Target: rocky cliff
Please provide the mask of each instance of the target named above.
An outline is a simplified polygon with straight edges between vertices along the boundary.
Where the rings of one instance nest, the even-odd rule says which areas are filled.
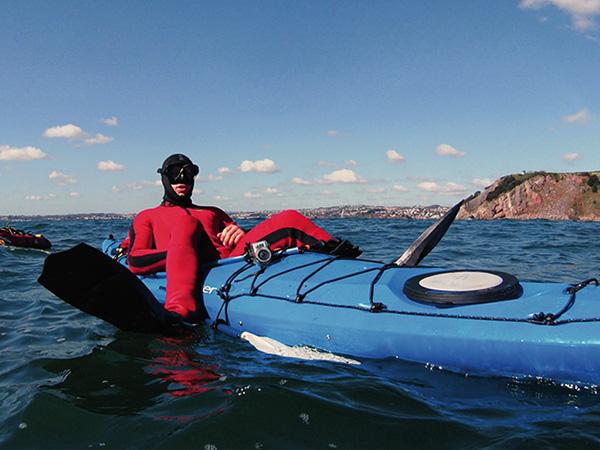
[[[525,172],[520,174],[507,175],[497,180],[481,192],[477,192],[467,199],[458,216],[459,219],[539,219],[562,220],[589,220],[600,221],[600,172],[557,173],[537,172]]]

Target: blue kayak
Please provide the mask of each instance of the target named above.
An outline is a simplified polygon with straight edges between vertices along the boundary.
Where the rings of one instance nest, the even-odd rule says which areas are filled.
[[[289,250],[275,255],[270,264],[258,264],[243,257],[225,259],[202,267],[199,299],[206,309],[208,323],[233,336],[239,336],[244,332],[267,337],[290,346],[307,346],[360,360],[366,358],[398,358],[470,374],[546,378],[567,382],[600,384],[600,289],[594,279],[572,285],[555,283],[521,282],[511,275],[495,271],[451,270],[426,267],[402,267],[369,260],[341,258],[319,253]],[[164,303],[166,280],[164,272],[140,278],[158,302]],[[119,242],[108,239],[102,246],[103,253],[112,256]]]

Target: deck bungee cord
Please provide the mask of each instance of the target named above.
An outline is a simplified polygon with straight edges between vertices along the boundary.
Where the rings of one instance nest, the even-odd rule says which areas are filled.
[[[376,284],[387,270],[403,270],[394,263],[384,264],[380,267],[369,268],[338,276],[321,282],[301,293],[302,287],[312,278],[328,266],[341,258],[337,255],[319,260],[299,265],[270,275],[264,280],[257,284],[258,279],[265,271],[267,265],[259,265],[249,261],[230,275],[226,281],[217,291],[223,303],[212,325],[216,329],[220,323],[229,325],[228,310],[229,303],[233,300],[245,297],[258,297],[295,303],[316,305],[331,308],[352,309],[364,312],[451,319],[528,323],[539,325],[555,326],[573,323],[600,322],[600,317],[566,319],[558,320],[574,306],[578,292],[591,284],[598,287],[599,283],[595,277],[568,286],[565,291],[569,296],[565,305],[556,313],[539,312],[530,314],[526,317],[521,318],[494,316],[452,314],[389,309],[384,303],[374,301]],[[307,295],[316,291],[326,285],[372,272],[377,272],[370,283],[369,294],[369,307],[321,302],[314,300],[306,300]],[[259,289],[265,286],[268,282],[291,272],[315,265],[319,265],[316,269],[300,280],[295,291],[295,298],[291,299],[286,297],[259,293]],[[229,293],[233,284],[246,278],[237,279],[240,275],[252,268],[258,266],[258,270],[249,276],[254,277],[250,289],[246,292],[230,295]],[[292,256],[281,252],[273,262]],[[225,319],[219,318],[224,311]]]
[[[247,263],[235,271],[231,274],[216,292],[223,301],[223,303],[212,326],[215,330],[222,321],[219,317],[224,308],[225,312],[225,323],[228,323],[227,306],[231,300],[248,294],[239,294],[232,297],[229,293],[234,282],[239,282],[252,277],[253,279],[250,286],[249,293],[252,296],[256,296],[259,288],[263,286],[272,279],[299,269],[308,267],[325,261],[326,262],[336,259],[339,257],[328,258],[297,266],[269,276],[258,285],[255,284],[259,276],[263,274],[267,267],[271,264],[282,259],[285,255],[285,250],[274,252],[269,264],[257,263],[247,253],[246,257]],[[242,278],[237,278],[252,267],[258,267],[257,271]]]
[[[598,287],[600,282],[595,278],[591,278],[575,284],[572,284],[565,290],[569,297],[567,302],[563,308],[556,313],[547,313],[541,312],[534,314],[530,317],[530,322],[543,325],[556,325],[575,322],[576,320],[558,320],[561,316],[571,309],[575,303],[577,292],[578,292],[589,285],[592,284]],[[590,318],[585,320],[577,320],[578,321],[598,321],[598,318]]]

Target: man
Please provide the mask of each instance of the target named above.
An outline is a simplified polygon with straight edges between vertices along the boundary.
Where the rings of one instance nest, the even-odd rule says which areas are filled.
[[[159,206],[142,211],[134,218],[129,237],[128,263],[132,273],[147,274],[167,270],[167,281],[165,309],[179,315],[186,321],[196,321],[200,319],[196,299],[198,269],[201,263],[227,257],[244,255],[246,244],[266,240],[272,250],[295,247],[305,247],[343,256],[357,257],[361,250],[347,242],[336,239],[296,211],[290,210],[281,212],[262,222],[246,233],[233,219],[217,207],[194,205],[191,200],[194,181],[200,169],[184,154],[175,154],[168,157],[159,170],[164,190],[163,200]]]

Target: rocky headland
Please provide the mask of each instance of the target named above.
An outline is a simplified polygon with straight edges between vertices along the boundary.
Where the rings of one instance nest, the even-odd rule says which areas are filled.
[[[523,172],[502,177],[480,192],[476,192],[466,200],[457,217],[459,219],[518,219],[522,220],[535,219],[600,221],[600,172],[551,173],[547,172]]]

